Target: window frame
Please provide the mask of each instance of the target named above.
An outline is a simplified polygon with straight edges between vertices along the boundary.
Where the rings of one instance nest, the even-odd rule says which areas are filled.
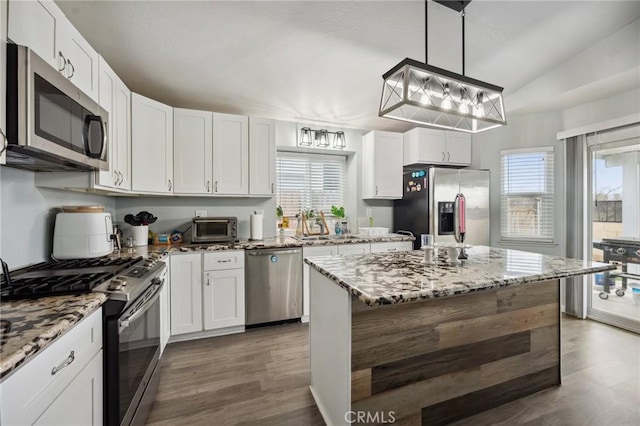
[[[276,205],[279,206],[283,204],[283,200],[281,199],[281,195],[285,186],[282,183],[280,159],[286,157],[305,161],[321,163],[323,162],[332,163],[342,163],[339,176],[340,184],[340,193],[341,191],[340,201],[335,200],[330,204],[338,206],[344,206],[347,201],[347,191],[346,180],[348,172],[347,168],[348,156],[340,154],[317,153],[293,151],[283,151],[276,152]],[[334,218],[330,210],[330,206],[327,205],[325,209],[320,208],[323,206],[314,205],[312,196],[310,198],[302,202],[300,209],[305,210],[312,209],[317,213],[319,209],[323,211],[325,218],[330,219]],[[284,215],[290,218],[296,217],[299,211],[293,212],[289,211],[285,202],[283,207]],[[309,186],[305,189],[309,194],[313,194],[317,190]],[[309,185],[311,181],[304,184]],[[307,202],[312,205],[307,206]],[[296,174],[296,171],[291,172]]]
[[[542,146],[533,148],[509,149],[500,151],[500,204],[501,208],[500,223],[500,243],[507,243],[556,244],[555,232],[556,226],[555,215],[556,211],[555,202],[556,189],[555,164],[555,146]],[[551,159],[550,164],[546,162],[544,172],[543,191],[505,193],[505,157],[512,155],[525,155],[527,154],[535,155],[539,154]],[[537,217],[541,231],[539,236],[523,233],[506,233],[509,219],[508,203],[510,199],[525,199],[538,199],[538,205],[537,210],[541,212],[543,216],[549,215],[548,223],[544,222],[544,217]]]

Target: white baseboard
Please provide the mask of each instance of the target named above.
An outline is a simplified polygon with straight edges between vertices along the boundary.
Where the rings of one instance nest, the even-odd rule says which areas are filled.
[[[168,343],[172,343],[193,340],[220,336],[245,332],[245,326],[244,325],[240,326],[236,326],[219,329],[202,331],[198,332],[175,335],[172,335],[169,339]]]

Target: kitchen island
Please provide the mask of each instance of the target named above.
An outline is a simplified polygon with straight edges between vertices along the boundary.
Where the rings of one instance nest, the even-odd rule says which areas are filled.
[[[319,257],[304,259],[312,267],[310,295],[310,338],[311,392],[327,424],[373,423],[446,424],[560,383],[560,278],[611,270],[610,265],[479,246],[468,250],[469,259],[458,265],[448,263],[445,257],[439,257],[434,265],[424,265],[422,251],[383,254]]]

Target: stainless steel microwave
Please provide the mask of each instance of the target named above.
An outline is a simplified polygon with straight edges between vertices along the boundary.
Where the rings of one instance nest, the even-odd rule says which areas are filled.
[[[236,242],[237,240],[237,217],[197,217],[192,219],[192,243]]]
[[[27,47],[7,44],[7,147],[7,165],[37,171],[79,171],[108,170],[107,149],[107,127],[108,113],[96,102],[70,82],[68,78],[50,65]]]

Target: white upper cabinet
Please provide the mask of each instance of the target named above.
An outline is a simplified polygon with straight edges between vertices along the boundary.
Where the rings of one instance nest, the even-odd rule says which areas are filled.
[[[173,189],[173,109],[174,108],[132,92],[132,108],[131,112],[132,128],[132,190],[140,192],[167,193],[172,193]]]
[[[59,70],[63,69],[62,59],[59,55],[60,51],[58,44],[59,34],[66,18],[62,12],[52,0],[30,0],[26,1],[12,1],[9,8],[8,31],[8,36],[14,43],[30,47],[35,53],[46,61],[53,67]]]
[[[109,137],[108,155],[109,161],[109,170],[96,172],[96,185],[125,190],[130,190],[131,156],[131,92],[118,77],[101,56],[99,66],[99,103],[109,114],[107,125],[107,133]]]
[[[175,182],[174,193],[185,194],[204,194],[211,193],[213,188],[213,178],[212,174],[213,156],[212,120],[214,115],[210,112],[175,108],[174,113],[174,178]]]
[[[98,80],[98,54],[75,28],[53,1],[43,0],[26,0],[24,1],[12,1],[9,7],[9,16],[8,33],[9,37],[14,43],[27,46],[70,80],[81,90],[97,102],[99,89]]]
[[[421,128],[414,128],[404,134],[404,165],[417,164],[454,165],[468,166],[471,162],[471,135],[467,133]]]
[[[114,97],[114,101],[116,114],[111,120],[114,124],[114,132],[112,135],[116,141],[115,146],[117,150],[115,158],[116,171],[118,176],[117,187],[123,190],[131,190],[131,169],[132,165],[131,158],[131,92],[127,86],[119,79],[117,79],[116,93]]]
[[[99,55],[76,29],[71,23],[65,20],[66,24],[61,28],[64,32],[62,37],[57,42],[61,53],[67,61],[62,73],[81,90],[95,100],[98,101],[98,77]]]
[[[6,70],[4,66],[0,66],[0,152],[0,165],[5,164],[6,157],[3,148],[7,142],[6,139],[6,114],[5,110],[6,104]],[[6,64],[6,52],[7,30],[7,1],[0,1],[0,64]]]
[[[224,195],[247,195],[249,191],[248,180],[249,176],[248,169],[248,117],[228,114],[213,113],[213,193]]]
[[[276,164],[275,120],[249,117],[249,192],[252,195],[267,196],[275,196]]]
[[[362,177],[363,181],[362,192],[363,199],[402,199],[403,173],[402,157],[403,149],[403,134],[381,131],[372,131],[363,136],[362,143]]]

